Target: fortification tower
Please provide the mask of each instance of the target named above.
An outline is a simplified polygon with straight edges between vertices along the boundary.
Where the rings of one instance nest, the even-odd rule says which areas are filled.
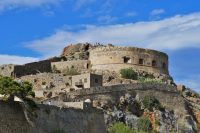
[[[162,52],[160,52],[155,50],[145,49],[133,47],[122,47],[110,46],[107,46],[103,47],[98,47],[91,50],[90,51],[90,55],[89,60],[91,61],[92,69],[103,70],[109,70],[118,72],[123,68],[130,68],[130,67],[136,70],[140,70],[145,71],[149,73],[156,73],[165,74],[169,75],[168,68],[168,55]]]

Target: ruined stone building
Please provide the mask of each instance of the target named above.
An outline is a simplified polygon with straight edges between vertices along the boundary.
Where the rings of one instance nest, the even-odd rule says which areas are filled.
[[[89,73],[85,74],[72,76],[72,87],[76,89],[90,88],[93,87],[102,86],[103,82],[102,75],[98,75]]]

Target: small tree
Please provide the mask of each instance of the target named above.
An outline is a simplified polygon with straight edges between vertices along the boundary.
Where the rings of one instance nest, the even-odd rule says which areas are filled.
[[[125,68],[127,69],[122,69],[121,68],[120,73],[122,77],[122,78],[129,79],[131,79],[136,80],[138,76],[136,72],[131,68]]]
[[[137,121],[137,126],[139,131],[145,131],[150,132],[152,129],[151,120],[150,122],[149,118],[142,116],[144,117],[140,117]]]
[[[161,109],[161,104],[160,103],[155,97],[151,96],[146,96],[142,99],[142,103],[145,108],[151,111],[154,109],[152,108]]]
[[[4,97],[7,97],[14,98],[14,96],[16,96],[22,100],[25,100],[27,96],[31,96],[34,97],[35,95],[35,94],[32,90],[32,85],[28,82],[23,82],[19,83],[13,80],[12,78],[0,76],[0,94],[4,95]]]

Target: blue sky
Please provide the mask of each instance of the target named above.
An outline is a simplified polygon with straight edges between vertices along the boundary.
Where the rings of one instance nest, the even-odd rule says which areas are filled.
[[[36,0],[32,1],[28,0],[0,0],[0,60],[0,64],[10,63],[21,64],[46,58],[53,56],[59,55],[63,47],[70,43],[83,42],[89,42],[93,43],[97,42],[104,43],[112,43],[118,45],[135,46],[154,49],[163,51],[169,54],[170,68],[170,73],[174,78],[177,83],[181,83],[198,91],[200,91],[200,36],[200,3],[196,0],[179,0],[175,2],[174,0],[90,0]]]

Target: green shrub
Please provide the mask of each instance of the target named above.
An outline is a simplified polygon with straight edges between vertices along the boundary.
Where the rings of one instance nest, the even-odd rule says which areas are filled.
[[[131,68],[125,68],[127,69],[122,69],[121,68],[120,73],[122,77],[122,78],[129,79],[131,79],[136,80],[138,76],[136,72]]]
[[[35,93],[32,90],[32,84],[29,84],[31,83],[24,81],[26,82],[17,82],[13,79],[9,77],[6,77],[0,76],[0,94],[4,95],[5,97],[9,97],[13,100],[14,96],[16,96],[22,100],[23,100],[28,96],[35,97]]]
[[[140,117],[137,121],[138,130],[141,131],[151,132],[152,128],[151,121],[150,122],[149,118],[142,116],[144,117]]]
[[[153,110],[153,108],[157,109],[161,109],[161,104],[160,103],[155,97],[151,96],[146,96],[142,99],[142,103],[144,107],[145,108],[151,111]]]
[[[159,80],[153,78],[139,77],[138,79],[139,83],[163,83],[161,82],[163,81]]]
[[[124,124],[125,123],[119,122],[117,122],[113,124],[113,126],[108,129],[108,133],[143,133],[145,132],[140,132],[133,129],[132,129]]]

